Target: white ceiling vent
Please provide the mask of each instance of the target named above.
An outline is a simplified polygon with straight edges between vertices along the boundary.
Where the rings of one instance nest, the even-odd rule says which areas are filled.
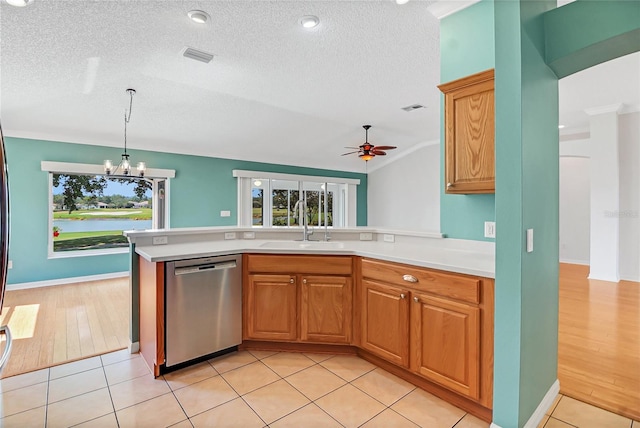
[[[403,110],[407,112],[412,111],[418,109],[425,108],[425,106],[418,104],[414,104],[402,108],[402,110]]]
[[[203,51],[198,50],[193,48],[187,47],[183,52],[184,57],[203,62],[208,64],[213,59],[214,55]]]

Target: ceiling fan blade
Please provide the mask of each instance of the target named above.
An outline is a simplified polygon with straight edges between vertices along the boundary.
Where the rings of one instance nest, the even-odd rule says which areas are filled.
[[[372,152],[371,153],[375,155],[384,156],[386,155],[386,152],[375,149],[370,151]]]
[[[395,149],[398,147],[394,146],[374,146],[374,149],[377,150],[390,150]]]
[[[348,155],[360,152],[358,151],[351,151],[353,152],[348,152],[341,155],[342,156]]]
[[[351,149],[355,149],[359,150],[361,148],[359,147],[352,147],[346,146],[343,148]]]

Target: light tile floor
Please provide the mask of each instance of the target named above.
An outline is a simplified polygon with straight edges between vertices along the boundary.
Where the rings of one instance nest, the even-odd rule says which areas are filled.
[[[488,428],[488,424],[388,373],[357,357],[311,354],[277,353],[258,351],[233,353],[154,379],[138,354],[121,351],[9,378],[0,381],[0,427],[177,427],[276,427],[371,427]],[[549,428],[586,427],[611,428],[640,428],[639,423],[560,395],[539,427]]]

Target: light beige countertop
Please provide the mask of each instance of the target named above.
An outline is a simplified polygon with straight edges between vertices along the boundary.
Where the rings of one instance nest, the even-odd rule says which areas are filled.
[[[495,278],[495,249],[493,242],[474,241],[443,238],[437,233],[398,231],[392,231],[370,228],[360,228],[331,231],[331,242],[316,241],[306,242],[295,240],[301,238],[301,231],[266,230],[231,228],[186,228],[150,231],[129,231],[125,232],[131,243],[135,244],[135,252],[149,262],[161,262],[240,253],[336,255],[354,255],[459,273],[491,278]],[[323,239],[324,230],[316,230],[311,239]],[[153,244],[154,238],[166,239],[166,244]],[[359,240],[363,238],[368,239],[371,234],[371,240]],[[384,242],[389,239],[395,242]]]

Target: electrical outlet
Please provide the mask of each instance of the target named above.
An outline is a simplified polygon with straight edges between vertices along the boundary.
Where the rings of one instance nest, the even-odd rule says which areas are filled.
[[[227,210],[222,210],[224,211],[220,211],[220,216],[223,217],[230,217],[231,215],[231,211]]]
[[[163,245],[168,244],[168,237],[166,236],[155,236],[157,237],[153,237],[152,240],[153,245]]]
[[[232,240],[236,239],[236,233],[234,232],[225,232],[224,237],[225,240]]]
[[[360,233],[360,241],[372,241],[373,237],[373,234],[369,232],[365,233]]]
[[[486,221],[488,222],[484,222],[484,237],[489,238],[495,238],[496,234],[496,226],[495,222]]]
[[[255,239],[255,232],[244,232],[243,235],[243,239]]]
[[[392,243],[395,242],[395,236],[392,234],[384,234],[383,237],[384,242]]]

